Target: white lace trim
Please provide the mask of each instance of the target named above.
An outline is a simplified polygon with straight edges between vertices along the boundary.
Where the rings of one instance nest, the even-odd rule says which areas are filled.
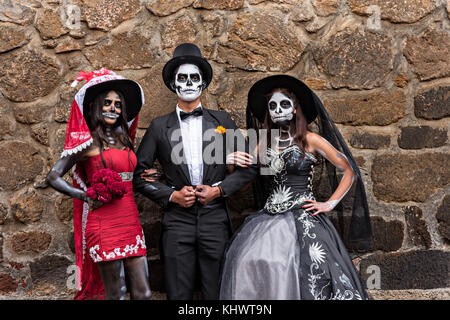
[[[142,233],[142,240],[140,235],[136,235],[136,244],[131,244],[127,245],[121,249],[120,247],[116,248],[108,253],[103,250],[103,259],[97,251],[100,249],[98,244],[89,248],[89,252],[91,257],[95,263],[100,262],[106,260],[106,261],[120,257],[124,257],[129,256],[136,253],[139,248],[146,249],[145,238]]]
[[[97,250],[99,250],[99,245],[95,245],[95,246],[89,248],[89,253],[94,262],[98,262],[102,261],[102,259],[98,253],[97,254]]]
[[[77,103],[82,113],[83,113],[83,104],[85,96],[87,89],[94,85],[104,82],[116,80],[124,79],[124,77],[116,74],[106,74],[108,75],[104,75],[93,78],[91,81],[85,83],[76,94],[75,96],[75,100]]]
[[[80,177],[77,173],[76,170],[76,164],[75,164],[72,169],[72,173],[74,178],[76,181],[84,191],[87,191],[87,187],[83,180]]]
[[[84,262],[84,258],[85,254],[86,246],[85,234],[86,226],[88,218],[89,210],[89,204],[86,202],[83,203],[82,220],[82,262]],[[83,190],[85,191],[87,190],[87,186],[77,173],[76,170],[76,164],[75,164],[72,170],[73,177]]]
[[[83,203],[82,223],[82,253],[83,251],[82,257],[82,261],[84,261],[84,257],[86,249],[86,243],[85,234],[86,226],[88,218],[89,210],[89,204],[86,202]]]
[[[62,158],[69,155],[77,153],[85,149],[93,143],[93,139],[91,137],[90,139],[81,144],[74,148],[70,149],[63,150],[63,151],[61,154],[61,158]]]

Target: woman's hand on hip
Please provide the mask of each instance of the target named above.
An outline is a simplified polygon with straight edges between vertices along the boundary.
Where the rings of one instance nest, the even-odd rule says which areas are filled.
[[[334,203],[334,199],[326,202],[318,202],[313,200],[307,199],[309,200],[305,200],[305,202],[310,202],[307,204],[305,204],[301,207],[306,210],[305,211],[309,212],[313,210],[317,210],[311,215],[314,216],[321,212],[325,212],[324,213],[332,211],[335,206],[338,203]]]

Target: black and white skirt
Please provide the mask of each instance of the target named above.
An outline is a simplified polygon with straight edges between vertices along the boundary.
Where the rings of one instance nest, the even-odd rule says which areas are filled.
[[[233,237],[225,255],[222,267],[220,295],[221,300],[318,300],[337,299],[341,300],[362,299],[368,299],[367,294],[361,282],[358,274],[344,245],[332,223],[324,212],[312,217],[311,213],[299,208],[294,208],[281,214],[271,215],[262,210],[247,217],[244,223]]]

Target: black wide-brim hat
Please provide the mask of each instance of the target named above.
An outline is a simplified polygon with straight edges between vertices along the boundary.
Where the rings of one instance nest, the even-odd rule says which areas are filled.
[[[317,111],[314,100],[312,90],[300,80],[292,76],[286,75],[272,75],[274,76],[269,76],[258,81],[250,88],[248,95],[248,102],[247,107],[252,114],[263,124],[267,111],[268,113],[267,96],[272,90],[279,88],[285,88],[291,91],[297,98],[300,104],[301,109],[305,117],[308,124],[312,122],[317,116]]]
[[[163,80],[165,84],[172,92],[176,92],[171,86],[170,84],[173,80],[174,72],[177,67],[183,64],[193,64],[197,65],[202,72],[202,78],[206,85],[205,88],[209,85],[212,79],[213,72],[211,66],[206,59],[203,58],[200,50],[195,44],[189,43],[183,43],[176,47],[173,54],[173,58],[166,63],[162,71]]]
[[[97,95],[105,91],[120,91],[123,95],[125,100],[127,117],[127,122],[133,120],[138,114],[144,102],[144,99],[142,89],[138,83],[132,80],[126,79],[114,79],[116,80],[105,81],[94,85],[86,89],[83,105],[84,110],[88,110],[86,109],[89,108],[89,103],[93,101]]]

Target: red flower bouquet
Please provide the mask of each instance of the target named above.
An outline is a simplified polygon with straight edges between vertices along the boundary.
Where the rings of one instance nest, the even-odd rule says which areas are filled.
[[[121,177],[116,171],[109,169],[102,169],[98,171],[93,175],[92,186],[87,189],[86,193],[87,197],[99,200],[104,203],[109,203],[114,198],[122,198],[127,192],[127,187],[123,181]]]

